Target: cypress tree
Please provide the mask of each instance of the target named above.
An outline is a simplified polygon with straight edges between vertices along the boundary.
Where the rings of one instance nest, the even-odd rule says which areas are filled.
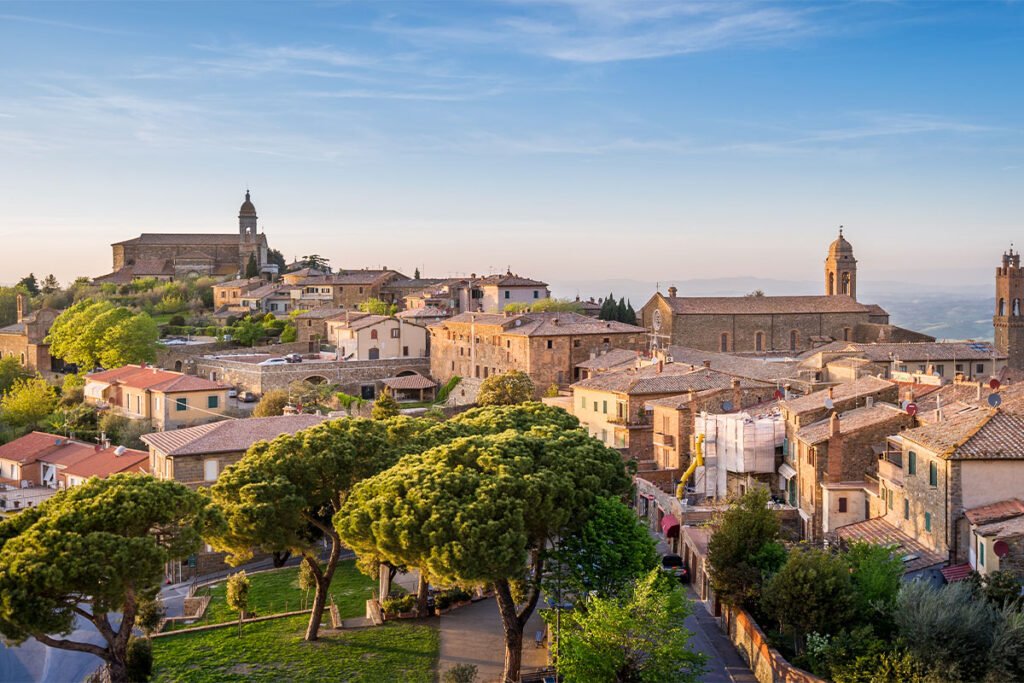
[[[627,301],[627,320],[623,321],[633,325],[637,325],[637,317],[636,312],[632,306],[631,301]]]
[[[621,322],[627,322],[628,313],[626,305],[625,298],[621,297],[616,308],[616,314],[614,319]]]
[[[599,319],[608,321],[616,319],[616,308],[614,296],[611,292],[602,303],[601,309],[599,315]]]
[[[245,277],[249,278],[257,276],[259,273],[258,267],[255,259],[254,254],[250,254],[248,262],[245,271]]]

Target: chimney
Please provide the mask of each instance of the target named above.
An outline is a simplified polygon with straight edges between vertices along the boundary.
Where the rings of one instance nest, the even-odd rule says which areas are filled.
[[[664,368],[664,362],[660,360],[658,361],[657,370],[657,374],[661,374]]]
[[[690,403],[694,403],[697,399],[697,390],[693,389],[688,390],[687,401]]]
[[[836,412],[830,417],[829,427],[827,477],[829,482],[836,483],[842,481],[843,461],[843,436],[841,432],[840,418]]]
[[[784,399],[788,400],[790,397],[791,390],[791,386],[790,384],[786,384],[784,385],[783,386],[783,395]]]
[[[742,409],[742,398],[741,383],[738,378],[733,378],[731,383],[733,398],[733,404],[737,412]]]
[[[552,319],[552,323],[554,326],[558,326],[559,324],[559,320],[556,316]]]
[[[669,298],[676,298],[678,290],[675,286],[670,286],[668,289]]]
[[[979,379],[976,383],[976,400],[980,401],[982,398],[982,383]]]
[[[16,297],[16,306],[17,316],[16,320],[18,323],[22,322],[28,311],[27,301],[25,295],[22,293],[18,293]]]
[[[834,391],[833,387],[830,386],[828,389],[828,396],[829,400],[834,398]]]
[[[711,368],[711,361],[709,360],[704,360],[703,363],[703,367],[709,369]]]

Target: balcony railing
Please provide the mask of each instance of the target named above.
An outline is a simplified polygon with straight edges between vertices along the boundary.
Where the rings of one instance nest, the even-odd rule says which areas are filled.
[[[672,434],[667,434],[655,433],[653,439],[653,445],[670,448],[675,448],[676,444],[676,437]]]
[[[880,478],[884,478],[898,485],[902,486],[903,482],[903,473],[902,462],[894,463],[889,459],[884,457],[879,459],[878,464],[878,473]]]

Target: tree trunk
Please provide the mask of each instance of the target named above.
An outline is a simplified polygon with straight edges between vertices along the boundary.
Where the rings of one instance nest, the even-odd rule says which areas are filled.
[[[417,610],[420,617],[428,616],[428,605],[429,583],[424,572],[420,570],[418,578],[417,591]]]
[[[505,642],[504,668],[502,682],[507,683],[514,683],[518,681],[521,667],[522,655],[523,626],[526,621],[519,619],[508,581],[503,579],[495,583],[495,590],[504,632]]]
[[[310,567],[316,580],[316,588],[311,616],[305,637],[305,641],[314,641],[318,639],[318,634],[331,582],[340,554],[340,540],[333,528],[318,524],[330,541],[328,560],[325,568],[322,570],[314,554],[308,554],[304,556],[304,560]]]
[[[126,665],[124,661],[107,661],[106,668],[110,683],[129,683],[129,679]]]
[[[315,591],[311,616],[304,639],[311,642],[318,640],[318,633],[322,619],[323,610],[326,604],[326,600],[329,584],[318,577],[316,590]]]
[[[284,551],[275,551],[272,556],[273,558],[273,567],[278,568],[283,567],[290,557],[292,551],[286,550]]]

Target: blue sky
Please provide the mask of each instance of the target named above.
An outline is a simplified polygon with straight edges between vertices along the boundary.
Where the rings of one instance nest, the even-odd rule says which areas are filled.
[[[1018,3],[888,2],[817,3],[525,0],[489,3],[0,3],[0,222],[10,256],[0,265],[0,281],[12,281],[28,270],[70,278],[109,270],[109,243],[147,231],[231,231],[245,187],[249,186],[271,245],[291,256],[317,252],[343,267],[382,265],[440,275],[506,268],[554,281],[619,277],[663,280],[742,275],[818,280],[825,248],[841,223],[856,249],[864,278],[985,283],[1009,241],[1024,243],[1024,7]]]

